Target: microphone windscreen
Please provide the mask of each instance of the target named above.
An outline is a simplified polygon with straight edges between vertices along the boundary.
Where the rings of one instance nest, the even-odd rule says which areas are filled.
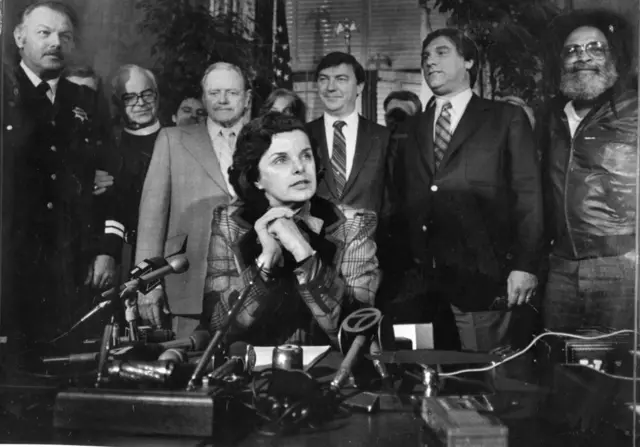
[[[199,331],[194,331],[191,337],[193,341],[193,351],[201,351],[205,350],[211,339],[210,333],[206,330],[197,330]]]
[[[175,363],[187,363],[188,359],[187,353],[181,349],[172,348],[165,351],[158,357],[158,360],[163,361],[171,361]]]
[[[174,257],[169,260],[169,264],[172,268],[174,273],[183,273],[187,271],[189,267],[189,264],[188,259],[184,256],[178,256]]]
[[[243,357],[246,355],[247,351],[248,345],[246,342],[240,341],[236,341],[230,345],[228,355],[230,357]]]

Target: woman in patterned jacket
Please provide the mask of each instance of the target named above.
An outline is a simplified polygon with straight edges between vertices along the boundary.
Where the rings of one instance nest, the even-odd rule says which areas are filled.
[[[291,343],[308,344],[337,343],[337,335],[342,316],[360,306],[373,306],[380,279],[373,236],[376,226],[376,214],[331,202],[315,195],[320,162],[302,123],[293,117],[271,112],[248,123],[240,133],[229,176],[239,200],[214,210],[204,294],[205,315],[211,315],[211,331],[220,327],[239,292],[248,294],[245,302],[230,328],[226,341],[243,340],[256,345]]]

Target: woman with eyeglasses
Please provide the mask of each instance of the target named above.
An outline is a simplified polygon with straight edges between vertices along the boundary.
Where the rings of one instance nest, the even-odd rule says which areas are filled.
[[[220,328],[236,298],[236,292],[246,293],[246,300],[230,328],[227,341],[241,340],[264,345],[287,343],[312,344],[336,343],[341,318],[359,306],[372,306],[380,279],[373,235],[376,225],[375,213],[334,203],[316,196],[316,187],[321,166],[303,123],[295,118],[279,113],[271,112],[248,123],[239,135],[229,176],[239,200],[214,210],[204,294],[205,317],[210,315],[212,333]]]
[[[131,252],[123,261],[123,271],[128,272],[135,253],[136,231],[138,224],[139,208],[143,185],[150,162],[156,138],[161,128],[158,116],[159,98],[156,78],[151,71],[136,65],[123,65],[112,78],[112,102],[117,111],[117,116],[123,126],[120,132],[116,132],[116,144],[121,160],[121,167],[114,173],[115,185],[113,193],[118,195],[118,202],[124,208],[123,212],[125,228],[114,227],[108,230],[116,232],[125,232],[125,239],[132,248]]]

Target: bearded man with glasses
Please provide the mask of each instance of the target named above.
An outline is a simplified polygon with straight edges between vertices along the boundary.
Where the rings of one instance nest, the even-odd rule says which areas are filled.
[[[638,100],[637,89],[632,82],[632,30],[624,19],[607,10],[580,10],[558,17],[552,25],[552,35],[555,40],[548,48],[553,49],[546,64],[549,78],[560,92],[551,101],[538,127],[543,158],[543,182],[545,193],[546,226],[549,245],[549,272],[544,301],[544,323],[546,328],[574,330],[581,327],[600,326],[615,328],[634,328],[634,305],[636,190]]]

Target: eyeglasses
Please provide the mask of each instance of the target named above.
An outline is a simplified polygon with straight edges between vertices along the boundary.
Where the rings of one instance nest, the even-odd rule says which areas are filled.
[[[562,50],[561,54],[563,59],[572,59],[579,56],[583,52],[589,56],[594,59],[604,59],[606,56],[609,50],[608,46],[605,43],[597,41],[593,41],[582,45],[577,44],[569,45],[565,46]]]
[[[122,101],[125,106],[133,106],[138,103],[138,99],[142,99],[142,104],[149,104],[155,101],[157,97],[157,92],[153,89],[148,89],[138,93],[127,93],[122,95],[121,98]]]

